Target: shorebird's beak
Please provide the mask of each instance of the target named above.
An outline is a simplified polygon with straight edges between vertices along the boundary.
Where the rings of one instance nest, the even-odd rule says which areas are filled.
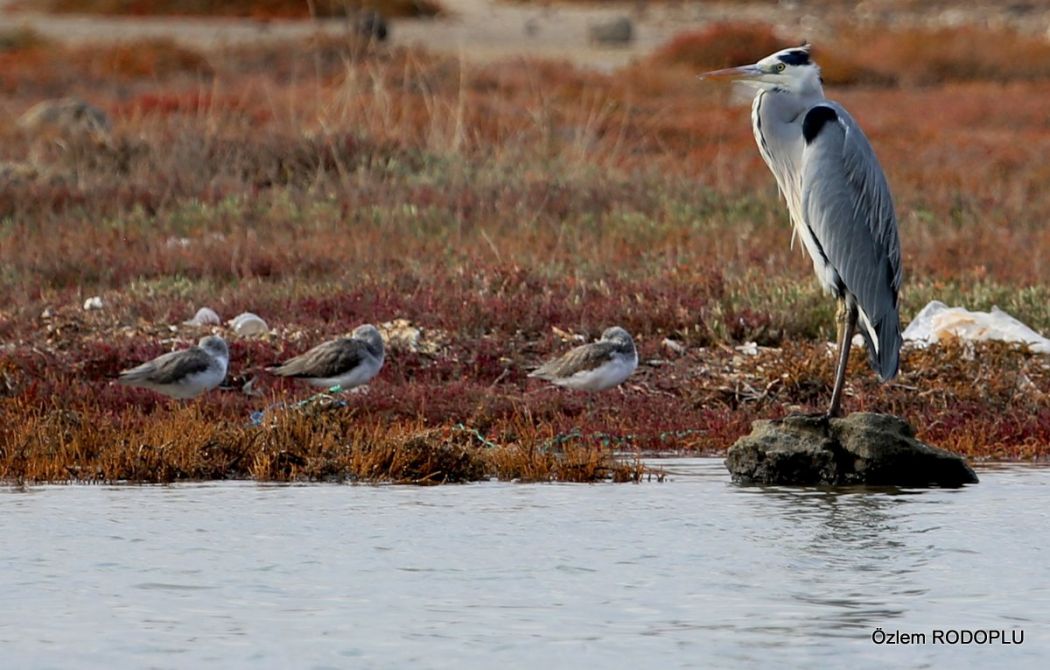
[[[756,64],[744,66],[722,69],[709,72],[699,75],[698,78],[702,80],[727,80],[757,79],[766,73]]]

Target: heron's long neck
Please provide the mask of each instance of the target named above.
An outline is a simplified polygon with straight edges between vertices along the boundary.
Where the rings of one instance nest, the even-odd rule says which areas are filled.
[[[824,99],[822,91],[818,88],[807,95],[775,90],[763,90],[756,95],[752,108],[753,131],[760,153],[776,179],[781,192],[787,201],[791,211],[795,212],[800,204],[799,164],[803,146],[802,121],[806,111]]]

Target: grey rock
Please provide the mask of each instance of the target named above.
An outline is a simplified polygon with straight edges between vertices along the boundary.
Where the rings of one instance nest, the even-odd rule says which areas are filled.
[[[77,139],[85,138],[98,139],[108,137],[111,129],[111,123],[105,112],[80,99],[71,97],[59,99],[42,101],[29,109],[18,119],[17,124],[23,131],[39,137],[56,136]]]
[[[34,181],[40,174],[39,168],[27,162],[16,162],[0,161],[0,183],[13,183],[22,184]]]
[[[592,43],[606,45],[627,45],[634,39],[634,28],[633,23],[629,17],[621,16],[607,21],[593,24],[589,26],[589,38]]]
[[[961,457],[944,450],[927,445],[915,439],[912,427],[898,417],[871,413],[854,413],[844,418],[829,419],[809,416],[791,416],[778,420],[754,421],[751,434],[741,438],[729,449],[725,463],[735,482],[782,485],[875,485],[955,487],[978,482],[977,476]]]
[[[382,14],[374,10],[364,10],[357,15],[354,27],[357,34],[362,37],[379,41],[386,41],[389,36],[389,26]]]

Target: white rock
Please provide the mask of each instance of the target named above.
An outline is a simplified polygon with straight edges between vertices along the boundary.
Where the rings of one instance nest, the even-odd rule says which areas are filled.
[[[213,325],[221,325],[221,320],[218,314],[213,310],[207,307],[201,307],[196,313],[193,318],[184,322],[184,325],[196,326]]]
[[[752,356],[756,356],[759,352],[759,348],[756,342],[750,341],[742,345],[736,346],[735,350],[743,355]]]
[[[244,312],[228,322],[238,336],[245,337],[269,333],[269,329],[267,324],[262,318],[255,314],[250,312]]]
[[[94,296],[86,300],[83,305],[83,309],[86,311],[101,310],[103,307],[103,302],[100,296]]]
[[[685,345],[678,341],[670,338],[665,338],[662,343],[665,347],[674,353],[680,355],[685,353],[686,349]]]

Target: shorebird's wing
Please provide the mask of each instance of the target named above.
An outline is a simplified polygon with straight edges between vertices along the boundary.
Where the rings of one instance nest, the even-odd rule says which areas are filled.
[[[610,361],[617,348],[616,343],[605,341],[600,341],[593,343],[578,346],[562,356],[546,363],[542,366],[529,374],[529,376],[547,380],[566,378],[580,372],[592,370]]]
[[[204,350],[196,346],[186,350],[168,353],[136,367],[120,372],[119,382],[132,384],[146,382],[153,384],[167,385],[177,383],[190,375],[206,371],[214,362],[213,358]]]
[[[287,361],[281,365],[269,369],[275,374],[288,377],[323,378],[335,377],[353,369],[362,363],[369,354],[365,343],[351,338],[343,338],[324,343],[302,354]]]

